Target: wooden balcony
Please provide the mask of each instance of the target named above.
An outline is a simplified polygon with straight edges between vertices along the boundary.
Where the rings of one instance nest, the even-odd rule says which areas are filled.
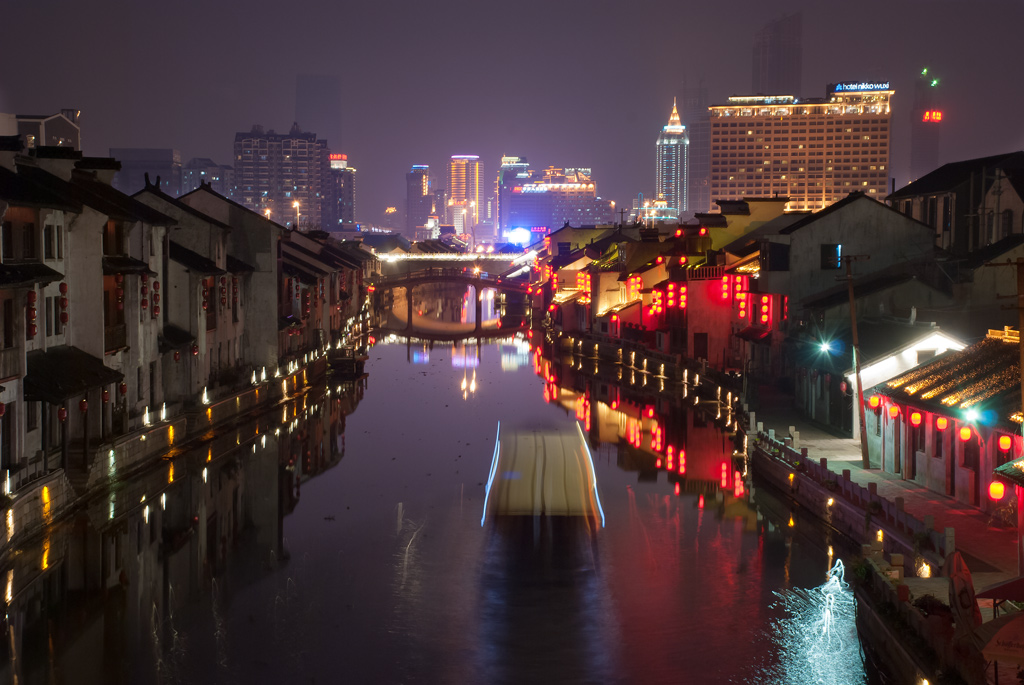
[[[127,347],[127,329],[126,324],[117,324],[105,326],[104,331],[104,350],[108,353]]]
[[[15,346],[10,348],[0,350],[0,381],[4,381],[24,375],[23,363],[24,351],[21,347]]]

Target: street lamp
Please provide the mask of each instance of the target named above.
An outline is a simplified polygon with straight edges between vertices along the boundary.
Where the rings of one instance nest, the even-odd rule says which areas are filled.
[[[298,230],[299,226],[300,212],[300,202],[297,200],[293,202],[293,206],[296,211],[296,215],[295,230]]]

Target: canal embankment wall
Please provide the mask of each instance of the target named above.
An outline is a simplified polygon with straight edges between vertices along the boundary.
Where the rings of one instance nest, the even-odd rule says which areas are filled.
[[[206,398],[206,404],[192,408],[178,408],[178,414],[162,416],[156,411],[150,421],[137,429],[92,449],[86,455],[81,449],[68,455],[71,463],[87,461],[85,468],[69,472],[62,468],[56,469],[19,490],[6,507],[0,538],[0,565],[20,546],[42,534],[49,525],[58,521],[119,483],[127,482],[148,470],[170,453],[193,447],[200,442],[215,440],[222,428],[253,414],[270,410],[293,393],[325,378],[329,367],[326,354],[320,354],[287,375],[261,380],[249,387]]]
[[[906,512],[901,500],[890,501],[878,494],[872,483],[861,485],[852,478],[849,470],[831,471],[826,459],[811,460],[806,448],[797,451],[768,432],[758,431],[750,446],[751,467],[758,478],[791,500],[793,504],[861,547],[863,561],[857,568],[858,621],[865,649],[875,655],[897,682],[936,682],[942,674],[954,672],[966,683],[985,683],[985,661],[974,647],[953,648],[953,625],[950,613],[939,611],[928,614],[913,604],[914,594],[932,594],[941,602],[949,595],[947,578],[928,579],[933,570],[941,569],[945,558],[956,550],[953,529],[935,530],[930,517],[920,520]]]

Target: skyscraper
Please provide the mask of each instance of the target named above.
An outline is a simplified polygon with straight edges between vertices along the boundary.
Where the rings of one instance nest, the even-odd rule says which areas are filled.
[[[484,197],[483,166],[477,155],[452,155],[449,165],[449,205],[452,211],[452,223],[456,226],[456,234],[471,234],[478,223]]]
[[[521,185],[529,179],[530,174],[526,157],[508,156],[503,156],[500,168],[497,177],[495,194],[496,200],[496,214],[495,229],[498,236],[504,236],[511,227],[509,212],[511,196],[513,189],[517,183]]]
[[[711,192],[713,200],[741,200],[751,197],[788,197],[787,210],[819,210],[843,198],[855,190],[882,201],[888,190],[891,121],[890,100],[894,92],[888,82],[845,82],[829,85],[825,98],[802,98],[758,95],[729,97],[728,104],[711,106]]]
[[[209,158],[192,158],[182,168],[181,195],[186,194],[196,189],[203,183],[209,184],[214,191],[227,198],[232,198],[234,194],[234,174],[231,166],[217,164]]]
[[[508,205],[510,231],[521,236],[523,231],[528,231],[536,237],[546,235],[568,223],[573,226],[610,224],[613,219],[612,203],[597,196],[596,187],[590,168],[563,168],[550,167],[541,172],[534,172],[529,179],[513,186]]]
[[[355,179],[356,169],[348,165],[347,154],[329,153],[329,167],[324,185],[323,198],[323,213],[324,229],[329,230],[338,228],[340,224],[348,224],[355,223]]]
[[[802,14],[798,12],[783,17],[767,24],[755,34],[753,44],[752,77],[752,93],[767,95],[788,95],[797,96],[801,91],[802,67]]]
[[[687,208],[690,212],[709,212],[711,207],[710,186],[710,117],[708,103],[707,88],[702,78],[697,87],[689,87],[684,83],[683,87],[681,120],[686,127],[689,138]]]
[[[656,168],[655,201],[665,201],[666,216],[678,217],[680,213],[688,210],[688,159],[689,137],[685,126],[681,123],[675,99],[668,122],[663,128],[656,142]]]
[[[254,126],[250,132],[237,133],[234,141],[236,201],[253,210],[262,213],[269,211],[272,219],[291,228],[297,225],[308,227],[321,225],[321,201],[323,194],[323,179],[326,174],[326,141],[318,139],[316,134],[303,132],[296,123],[287,134],[278,134],[271,130],[265,132],[262,126]]]
[[[429,165],[413,165],[410,171],[406,175],[407,196],[406,201],[406,221],[405,234],[407,238],[414,239],[417,229],[425,225],[428,217],[432,214],[433,200],[430,184]]]
[[[295,121],[307,131],[316,131],[320,137],[326,139],[337,149],[342,147],[342,89],[340,76],[320,74],[299,74],[296,78]]]

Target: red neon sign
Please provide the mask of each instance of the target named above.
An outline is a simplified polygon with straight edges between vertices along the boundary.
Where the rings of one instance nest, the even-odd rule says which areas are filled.
[[[928,110],[923,113],[922,122],[941,122],[943,118],[943,112],[940,110]]]

